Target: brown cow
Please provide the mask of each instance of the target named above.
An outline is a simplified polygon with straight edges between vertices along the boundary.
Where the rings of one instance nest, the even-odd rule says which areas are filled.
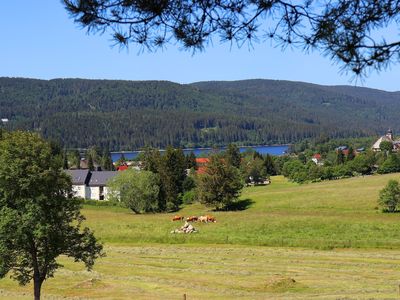
[[[208,220],[207,216],[200,216],[198,219],[199,222],[203,223],[207,223],[208,221]]]
[[[179,215],[177,215],[173,217],[172,220],[173,221],[179,221],[184,219],[184,217]]]
[[[198,217],[196,216],[192,216],[190,217],[189,217],[186,219],[188,223],[189,222],[197,222],[198,221]]]
[[[206,216],[201,216],[198,218],[198,222],[199,221],[203,223],[214,222],[216,222],[216,221],[215,217],[214,217],[210,215],[204,215]]]
[[[208,222],[216,222],[216,218],[215,217],[210,215],[206,215],[207,221]]]

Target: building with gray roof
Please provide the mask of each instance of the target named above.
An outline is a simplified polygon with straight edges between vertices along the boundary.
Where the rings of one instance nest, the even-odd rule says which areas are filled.
[[[76,196],[86,199],[99,200],[107,200],[108,191],[107,184],[110,179],[117,175],[118,171],[90,171],[87,169],[75,169],[66,171],[71,176],[72,180],[72,184],[73,190]]]

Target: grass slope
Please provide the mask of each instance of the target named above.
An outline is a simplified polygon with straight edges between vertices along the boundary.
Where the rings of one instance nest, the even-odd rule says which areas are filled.
[[[118,244],[139,244],[155,243],[178,244],[184,243],[197,244],[230,244],[276,246],[289,246],[325,249],[350,247],[375,248],[379,247],[388,248],[400,246],[400,214],[384,214],[375,209],[379,191],[391,178],[399,178],[398,174],[363,177],[304,185],[289,183],[282,177],[274,177],[270,186],[253,187],[245,189],[242,196],[243,202],[251,203],[246,210],[231,212],[212,212],[198,204],[185,207],[179,214],[186,216],[210,213],[216,216],[218,222],[214,224],[196,224],[201,233],[194,235],[171,235],[170,231],[178,227],[180,223],[170,222],[172,214],[134,215],[128,210],[119,208],[89,207],[85,208],[84,213],[87,217],[89,226],[94,229],[104,242]]]
[[[245,211],[213,213],[219,221],[214,224],[196,224],[200,232],[192,236],[172,235],[168,232],[181,224],[170,222],[171,214],[136,216],[124,209],[104,207],[85,207],[84,212],[88,224],[105,243],[107,256],[98,261],[93,272],[85,272],[81,266],[63,257],[59,261],[66,266],[57,272],[55,277],[44,284],[44,294],[50,299],[66,298],[125,299],[183,299],[183,293],[189,299],[397,299],[399,291],[400,265],[400,214],[383,214],[375,209],[378,192],[390,178],[398,179],[400,174],[390,174],[303,185],[289,183],[281,177],[272,178],[272,185],[265,187],[247,188],[241,198],[253,203]],[[20,287],[8,278],[0,281],[0,299],[32,299],[32,286]],[[206,209],[198,204],[183,208],[181,213],[186,215],[207,213]]]

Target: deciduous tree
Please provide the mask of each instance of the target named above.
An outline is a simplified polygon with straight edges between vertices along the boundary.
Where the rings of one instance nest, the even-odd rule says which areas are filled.
[[[387,154],[392,152],[393,148],[393,143],[389,141],[382,141],[380,144],[380,150]]]
[[[55,259],[62,254],[71,257],[76,261],[83,261],[87,269],[91,269],[95,261],[102,253],[102,247],[88,227],[81,228],[84,218],[80,213],[80,203],[78,199],[72,197],[71,179],[62,169],[62,156],[54,156],[50,145],[34,133],[15,132],[5,134],[0,142],[0,278],[9,275],[23,285],[33,281],[35,299],[40,299],[42,283],[48,278],[52,277],[61,264]]]
[[[160,187],[159,186],[159,176],[149,171],[138,171],[133,169],[129,169],[118,173],[117,176],[113,177],[108,184],[110,191],[110,200],[119,201],[136,213],[154,212],[158,211],[158,199]]]
[[[397,209],[398,204],[399,206],[400,196],[400,186],[398,181],[394,180],[389,180],[388,184],[380,191],[379,196],[378,203],[383,210],[389,212],[395,212]]]

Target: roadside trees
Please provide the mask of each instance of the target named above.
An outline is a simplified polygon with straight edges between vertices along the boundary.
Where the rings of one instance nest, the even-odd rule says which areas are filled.
[[[226,162],[218,156],[215,155],[210,157],[210,161],[206,169],[204,174],[200,174],[198,178],[198,186],[197,184],[198,198],[202,204],[213,206],[217,209],[227,209],[236,200],[237,200],[243,187],[240,171]]]
[[[84,218],[80,213],[80,203],[78,199],[70,197],[71,193],[71,180],[62,169],[62,156],[54,156],[50,145],[36,134],[24,132],[5,133],[0,143],[0,279],[8,274],[24,286],[33,280],[34,288],[34,299],[40,299],[42,283],[48,278],[54,276],[55,271],[61,266],[56,260],[59,255],[66,255],[84,263],[87,269],[91,269],[96,258],[102,255],[102,246],[98,242],[88,227],[82,228],[82,222]]]
[[[394,212],[396,211],[400,201],[400,186],[398,181],[394,180],[390,180],[386,186],[380,191],[379,196],[378,203],[382,210],[388,212]]]

